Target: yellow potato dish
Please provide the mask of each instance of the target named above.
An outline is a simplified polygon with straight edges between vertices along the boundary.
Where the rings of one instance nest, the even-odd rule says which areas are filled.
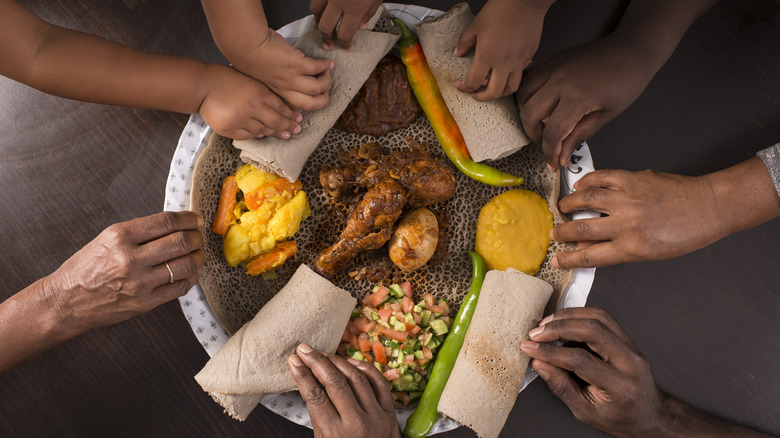
[[[553,217],[546,200],[534,192],[522,189],[513,189],[496,196],[486,203],[480,211],[477,227],[475,249],[483,258],[489,270],[505,270],[510,267],[521,271],[529,275],[535,275],[544,261],[550,244],[549,233],[553,226]]]
[[[249,164],[243,164],[235,173],[224,180],[218,210],[211,230],[224,236],[223,251],[229,265],[234,267],[245,263],[249,275],[256,275],[273,270],[297,252],[297,245],[290,239],[299,230],[301,222],[311,215],[306,193],[301,188],[301,184],[299,180],[292,183],[274,174],[260,170]]]

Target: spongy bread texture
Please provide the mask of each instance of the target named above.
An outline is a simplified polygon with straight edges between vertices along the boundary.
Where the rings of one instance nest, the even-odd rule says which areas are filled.
[[[197,381],[205,391],[213,395],[216,402],[225,403],[228,412],[235,417],[243,417],[253,400],[258,400],[259,394],[287,392],[296,389],[296,384],[289,372],[287,364],[288,357],[293,354],[300,343],[305,342],[316,350],[331,353],[335,352],[351,313],[357,302],[351,295],[302,264],[289,281],[268,303],[263,306],[253,319],[236,332],[195,377]],[[248,396],[249,402],[245,402],[247,398],[233,396]]]
[[[406,137],[411,136],[430,145],[429,152],[435,156],[446,159],[425,116],[421,116],[408,127],[381,137],[355,134],[331,129],[307,162],[300,177],[309,198],[312,216],[302,222],[300,231],[294,236],[300,251],[278,270],[278,279],[270,280],[249,276],[241,269],[228,266],[222,251],[222,237],[210,231],[209,227],[216,211],[222,179],[231,174],[242,164],[238,150],[231,146],[231,140],[215,135],[199,158],[194,171],[190,206],[206,220],[203,229],[205,240],[203,249],[206,260],[199,281],[211,309],[228,332],[232,334],[255,315],[263,304],[285,285],[298,265],[305,263],[312,265],[320,251],[335,242],[344,226],[347,213],[334,211],[340,207],[331,203],[319,185],[318,176],[321,167],[339,165],[339,152],[359,146],[367,141],[377,141],[388,151],[406,148]],[[448,242],[449,258],[441,265],[424,267],[411,273],[397,271],[393,275],[411,281],[416,294],[428,292],[449,299],[453,312],[457,310],[471,283],[471,262],[466,252],[473,249],[478,215],[481,207],[493,197],[512,188],[493,187],[473,180],[456,171],[456,194],[447,206],[452,218],[451,234]],[[556,208],[560,175],[547,170],[541,149],[534,144],[492,164],[498,169],[524,177],[525,181],[521,187],[535,192],[548,199],[556,226],[562,222]],[[561,251],[575,249],[574,245],[553,242],[537,277],[550,283],[554,289],[547,314],[554,310],[561,292],[569,282],[570,271],[554,268],[549,262],[551,256]],[[341,272],[333,279],[334,283],[361,299],[374,285],[366,280],[356,281]]]
[[[258,168],[275,173],[292,181],[297,180],[308,157],[317,146],[327,131],[333,126],[379,62],[395,44],[400,35],[396,29],[392,32],[377,32],[366,30],[358,30],[353,40],[353,46],[348,52],[338,47],[328,51],[321,48],[322,41],[321,34],[318,29],[312,29],[296,42],[295,47],[313,59],[333,59],[335,66],[331,72],[330,94],[328,104],[322,109],[304,113],[300,133],[287,140],[270,137],[240,141],[234,141],[234,145],[243,151],[241,155],[244,161],[253,163]]]
[[[453,85],[456,80],[465,78],[473,60],[473,51],[464,57],[456,57],[453,53],[461,34],[473,20],[474,16],[466,3],[459,3],[444,15],[416,25],[416,30],[426,58],[444,99],[459,127],[471,155],[475,161],[494,160],[511,154],[530,143],[523,130],[514,96],[509,95],[487,102],[477,101],[468,94],[460,92]]]
[[[506,271],[489,271],[485,278],[476,307],[463,344],[438,405],[438,411],[472,429],[481,437],[498,437],[519,393],[530,358],[520,351],[520,343],[528,338],[528,331],[540,322],[553,288],[546,282],[510,268]]]

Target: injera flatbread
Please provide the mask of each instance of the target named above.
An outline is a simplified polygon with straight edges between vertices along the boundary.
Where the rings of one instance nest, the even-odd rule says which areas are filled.
[[[465,79],[474,57],[472,52],[464,57],[456,57],[453,52],[462,33],[473,20],[474,16],[466,3],[459,3],[444,15],[416,25],[416,30],[427,60],[438,86],[445,101],[459,127],[471,155],[475,161],[494,160],[509,155],[530,143],[523,131],[518,109],[514,98],[511,94],[489,102],[481,102],[474,99],[468,94],[459,91],[453,85],[456,80]]]
[[[279,393],[293,390],[297,387],[288,369],[287,360],[301,342],[305,342],[316,350],[332,353],[336,351],[345,327],[357,302],[349,293],[337,287],[305,265],[300,265],[291,279],[257,314],[253,319],[232,336],[195,377],[196,381],[235,418],[244,420],[265,393]]]
[[[520,343],[529,338],[528,333],[541,319],[552,290],[548,283],[513,269],[505,271],[489,271],[485,278],[476,307],[463,344],[438,405],[438,411],[473,430],[481,437],[498,437],[519,393],[530,358],[521,352]]]
[[[378,63],[396,43],[400,36],[400,32],[396,27],[392,27],[393,32],[378,32],[367,30],[358,30],[353,40],[352,48],[348,51],[335,47],[328,51],[321,48],[322,40],[321,33],[316,29],[311,29],[294,45],[307,56],[316,59],[332,59],[336,65],[331,72],[330,96],[328,104],[320,110],[303,113],[302,130],[288,140],[283,140],[273,137],[232,142],[236,147],[242,150],[241,156],[244,161],[253,163],[256,167],[275,173],[292,181],[298,179],[305,162],[320,142],[325,134],[336,122]],[[378,12],[385,10],[381,7]]]
[[[312,266],[319,252],[335,242],[345,223],[333,210],[318,182],[320,166],[337,166],[340,151],[353,148],[369,141],[377,141],[388,151],[406,148],[405,137],[410,136],[430,144],[429,152],[438,157],[446,159],[424,114],[409,126],[381,137],[348,133],[332,128],[305,165],[300,177],[310,202],[312,216],[302,222],[300,231],[294,236],[300,251],[277,271],[278,279],[270,280],[248,276],[243,269],[229,267],[222,251],[222,237],[209,230],[216,210],[222,179],[231,174],[243,163],[229,139],[215,135],[200,156],[194,170],[191,197],[191,208],[206,220],[202,230],[205,236],[204,251],[206,261],[199,278],[199,283],[214,314],[227,331],[232,334],[253,317],[264,303],[285,285],[298,265],[306,263]],[[427,266],[411,273],[398,271],[394,274],[409,280],[420,294],[427,292],[449,299],[453,312],[457,310],[471,283],[471,263],[466,251],[473,249],[478,216],[481,207],[494,196],[511,188],[489,186],[475,181],[456,171],[456,193],[448,206],[452,219],[451,235],[448,241],[449,258],[439,266]],[[492,163],[498,169],[524,177],[523,187],[547,198],[554,215],[554,225],[563,223],[556,209],[560,176],[548,170],[540,146],[529,145],[513,155]],[[570,271],[553,268],[549,262],[551,256],[565,250],[569,251],[576,248],[573,244],[553,242],[537,276],[553,285],[555,292],[546,313],[554,312],[562,290],[569,283]],[[366,280],[356,281],[341,272],[332,281],[359,299],[374,285]]]

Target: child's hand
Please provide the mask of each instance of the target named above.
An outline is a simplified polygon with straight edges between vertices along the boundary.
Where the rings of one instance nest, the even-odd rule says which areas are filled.
[[[380,0],[311,0],[310,9],[316,19],[317,27],[322,32],[323,42],[323,49],[328,50],[332,48],[336,40],[343,49],[347,50],[351,48],[353,38],[358,29],[362,30],[383,2]]]
[[[538,47],[545,13],[552,2],[548,0],[523,1],[517,0],[490,0],[483,7],[474,20],[463,33],[454,52],[455,56],[463,56],[474,48],[474,60],[465,79],[456,81],[454,85],[460,91],[471,94],[474,99],[482,101],[492,100],[515,92],[519,87],[524,69],[530,62]]]
[[[299,123],[302,119],[302,115],[288,106],[282,99],[260,82],[243,74],[228,66],[209,63],[202,84],[203,100],[199,108],[199,112],[206,122],[220,135],[239,140],[245,140],[269,135],[288,140],[292,135],[299,133],[301,129]]]
[[[628,107],[642,92],[665,60],[655,58],[637,47],[613,34],[596,41],[562,51],[544,59],[537,60],[527,68],[525,77],[516,96],[524,129],[529,138],[542,146],[547,163],[555,169],[560,165],[565,166],[574,148],[594,134],[602,127]]]
[[[250,51],[231,56],[230,60],[234,67],[244,73],[262,82],[271,90],[284,100],[293,108],[311,111],[321,109],[327,104],[329,96],[328,89],[330,82],[330,69],[334,66],[333,61],[326,59],[315,59],[306,57],[302,52],[291,45],[280,35],[272,29],[268,29],[268,36],[263,42]]]

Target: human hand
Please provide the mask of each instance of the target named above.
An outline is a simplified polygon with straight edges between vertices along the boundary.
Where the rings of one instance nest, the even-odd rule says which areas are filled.
[[[544,17],[552,1],[546,0],[523,1],[511,0],[490,0],[482,8],[473,21],[462,34],[455,49],[454,55],[460,57],[474,49],[474,59],[465,79],[454,81],[454,86],[462,92],[471,94],[474,99],[481,101],[491,100],[516,92],[520,85],[524,68],[528,66],[539,45]]]
[[[302,119],[302,115],[288,106],[282,99],[271,91],[263,84],[225,65],[209,64],[203,84],[205,96],[198,111],[206,122],[220,135],[238,140],[263,137],[268,135],[288,140],[292,135],[299,133],[301,129],[299,123]]]
[[[323,40],[323,49],[330,50],[337,40],[342,49],[348,50],[351,48],[353,39],[358,29],[363,29],[382,4],[382,0],[311,0],[310,9],[315,18],[318,28],[322,34]]]
[[[163,303],[185,294],[197,281],[198,274],[204,263],[204,256],[201,250],[204,241],[200,230],[203,220],[191,212],[164,212],[110,226],[66,261],[48,278],[49,288],[57,295],[55,311],[60,315],[59,320],[67,321],[73,335],[98,327],[117,323],[146,312]]]
[[[720,217],[709,177],[691,177],[647,171],[633,172],[618,170],[598,170],[586,175],[574,185],[576,191],[559,201],[559,208],[564,213],[580,210],[595,210],[609,216],[570,221],[555,227],[551,232],[551,239],[561,242],[579,242],[578,250],[556,254],[551,261],[553,266],[569,269],[580,267],[598,267],[630,262],[667,259],[687,253],[703,247],[728,234]]]
[[[539,374],[553,393],[566,403],[577,419],[601,431],[614,436],[656,436],[665,417],[665,397],[656,386],[647,360],[614,319],[605,310],[593,308],[566,308],[558,311],[544,319],[530,333],[531,340],[521,343],[521,350],[533,359],[531,365]],[[569,341],[586,344],[590,350],[583,348],[554,346],[546,342]],[[586,382],[582,387],[568,374],[569,370]]]
[[[280,35],[272,29],[268,29],[268,35],[260,44],[245,52],[233,54],[230,58],[231,63],[240,71],[260,81],[281,98],[292,108],[312,111],[320,109],[327,105],[329,97],[330,71],[334,66],[333,61],[328,59],[315,59],[307,57],[302,52],[291,45]]]
[[[641,94],[665,60],[652,57],[632,45],[629,39],[622,39],[613,34],[599,40],[566,50],[534,62],[526,69],[524,77],[516,96],[521,118],[525,132],[534,142],[542,146],[547,163],[554,169],[566,165],[574,148],[595,134],[598,130],[623,111]]]
[[[313,351],[307,344],[300,344],[295,354],[288,359],[288,367],[309,410],[315,437],[396,437],[400,438],[401,434],[394,408],[387,379],[370,363],[353,359],[345,360],[337,356]]]

